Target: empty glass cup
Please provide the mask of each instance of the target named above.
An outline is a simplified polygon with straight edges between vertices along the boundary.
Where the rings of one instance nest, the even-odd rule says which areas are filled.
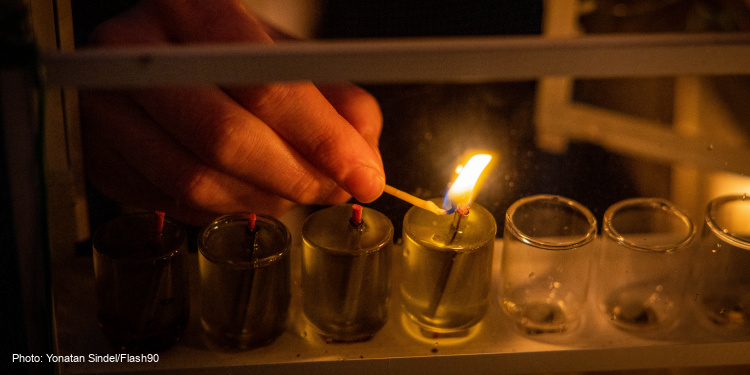
[[[502,305],[505,312],[522,332],[531,335],[573,332],[580,324],[589,282],[590,262],[597,230],[596,221],[591,212],[578,202],[557,195],[537,195],[518,200],[510,206],[506,213],[501,267],[502,285]]]
[[[725,334],[750,336],[750,224],[750,198],[744,194],[724,196],[714,199],[708,204],[699,248],[699,266],[697,278],[699,282],[698,292],[698,309],[702,317]]]
[[[603,222],[603,238],[596,279],[598,308],[616,327],[643,335],[666,332],[677,324],[683,307],[685,281],[689,275],[687,261],[689,256],[688,249],[694,242],[696,230],[690,218],[682,211],[666,200],[655,198],[633,198],[616,203],[605,211]]]

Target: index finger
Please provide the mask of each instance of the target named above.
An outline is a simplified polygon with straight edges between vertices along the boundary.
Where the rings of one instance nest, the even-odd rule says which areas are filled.
[[[370,202],[382,193],[385,183],[385,178],[379,155],[371,146],[373,141],[368,142],[331,104],[312,83],[292,84],[272,84],[241,88],[226,89],[231,96],[275,131],[310,163],[361,202]],[[217,41],[230,42],[247,41],[273,43],[264,30],[262,23],[233,0],[200,1],[161,0],[154,2],[167,34],[173,41],[186,42],[198,42]],[[378,108],[372,105],[364,112],[364,116],[380,116],[370,108]]]
[[[313,166],[266,124],[229,97],[226,93],[215,87],[199,88],[167,88],[140,90],[133,95],[148,114],[177,140],[199,158],[212,167],[273,192],[298,203],[321,203],[341,194],[336,193],[336,184]]]
[[[379,156],[371,144],[354,126],[341,116],[326,98],[311,84],[271,84],[249,89],[233,89],[228,91],[234,98],[264,122],[297,150],[312,164],[332,179],[358,200],[366,203],[375,199],[382,193],[385,183],[383,168]],[[379,111],[372,115],[379,116]]]

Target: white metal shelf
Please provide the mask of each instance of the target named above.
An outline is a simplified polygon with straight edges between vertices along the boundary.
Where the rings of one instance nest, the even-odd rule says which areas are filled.
[[[693,320],[689,311],[685,311],[685,321],[674,334],[659,340],[639,338],[619,331],[593,311],[593,305],[589,301],[587,316],[580,330],[562,338],[547,341],[531,339],[516,332],[502,312],[498,301],[499,267],[502,244],[498,239],[495,249],[493,281],[493,300],[489,312],[473,336],[467,339],[429,339],[412,334],[402,315],[398,291],[398,270],[400,246],[394,248],[394,276],[389,321],[370,341],[355,343],[327,343],[311,330],[301,312],[299,277],[299,243],[292,253],[293,296],[288,330],[271,345],[249,351],[232,353],[211,351],[204,347],[200,335],[197,293],[197,256],[193,255],[191,323],[182,340],[174,347],[160,354],[160,361],[154,364],[120,363],[95,363],[67,364],[60,366],[63,374],[134,372],[161,373],[213,373],[217,371],[237,373],[374,374],[411,374],[415,373],[448,374],[463,373],[469,368],[474,375],[594,371],[741,365],[750,363],[750,341],[739,341],[714,336]],[[72,259],[66,267],[58,268],[65,283],[56,289],[59,354],[83,355],[113,353],[96,324],[92,260],[84,257]]]
[[[750,74],[750,33],[721,33],[717,34],[638,34],[586,36],[570,38],[548,38],[540,36],[390,39],[303,42],[288,42],[269,46],[248,44],[154,46],[99,50],[80,50],[72,52],[53,52],[41,54],[41,64],[48,84],[52,86],[97,87],[151,86],[162,84],[231,84],[296,81],[382,83],[405,82],[480,82],[504,80],[527,80],[553,76],[598,77],[668,76],[683,75],[733,75]]]

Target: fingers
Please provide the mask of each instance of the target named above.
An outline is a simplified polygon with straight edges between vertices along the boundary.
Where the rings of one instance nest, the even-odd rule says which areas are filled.
[[[358,200],[366,203],[376,199],[382,192],[385,182],[383,169],[379,156],[362,136],[336,110],[312,84],[270,84],[249,89],[233,89],[228,91],[236,100],[270,127],[324,174],[328,176]]]
[[[378,149],[379,139],[382,128],[382,114],[379,106],[374,97],[363,89],[352,84],[324,85],[318,84],[317,87],[320,91],[342,117],[348,121],[376,152]]]
[[[347,195],[338,186],[362,202],[372,201],[381,194],[385,183],[382,164],[377,148],[382,119],[377,105],[369,95],[353,87],[325,88],[325,96],[311,83],[299,84],[277,84],[227,89],[226,93],[216,88],[143,90],[134,95],[153,121],[161,126],[193,159],[186,170],[171,171],[183,174],[183,179],[196,178],[196,168],[203,168],[202,181],[218,184],[221,178],[230,178],[266,191],[277,192],[286,199],[304,203],[324,203],[345,199]],[[272,43],[261,22],[235,0],[220,0],[209,2],[194,0],[154,0],[141,2],[138,7],[111,24],[101,28],[95,38],[104,43],[123,44],[176,42],[180,43],[252,41],[258,43]],[[192,201],[202,201],[193,196]]]
[[[87,173],[110,193],[117,190],[120,199],[131,201],[150,199],[145,207],[153,207],[158,203],[187,212],[201,212],[220,213],[246,210],[277,215],[287,210],[292,204],[288,201],[209,167],[173,140],[132,102],[121,96],[98,92],[94,94],[82,93],[81,102],[84,125],[85,154],[87,161]],[[138,197],[139,192],[144,195],[155,194],[148,198]]]
[[[369,110],[357,113],[351,109],[343,118],[313,84],[272,84],[240,89],[234,88],[226,90],[231,96],[275,131],[307,160],[360,201],[369,202],[381,195],[385,182],[380,156],[371,146],[376,144],[380,126],[374,131],[370,125],[373,121],[365,117],[374,117],[379,124],[379,109],[371,104]],[[235,1],[225,0],[214,2],[175,0],[162,0],[153,2],[171,40],[187,42],[221,41],[225,42],[246,41],[272,43],[271,38],[264,32],[265,25]],[[365,139],[346,121],[346,116],[355,118],[368,132]],[[333,98],[343,102],[343,91],[336,92],[329,89]],[[346,109],[355,108],[351,106],[341,106]]]
[[[328,203],[333,199],[347,198],[335,182],[322,173],[267,125],[242,107],[222,91],[215,88],[188,88],[184,89],[158,89],[146,90],[135,94],[143,108],[177,140],[208,166],[296,202],[305,203]]]
[[[101,142],[94,141],[85,145],[85,167],[90,181],[102,194],[128,206],[144,208],[166,212],[183,222],[198,226],[204,225],[218,216],[216,213],[178,204],[177,200],[161,191],[135,171],[118,153],[112,152],[111,148]]]
[[[265,26],[262,21],[246,9],[242,2],[234,0],[214,0],[210,1],[196,0],[155,0],[142,3],[145,8],[146,13],[154,14],[159,20],[171,42],[186,43],[209,42],[237,42],[272,43],[272,39],[265,31]]]
[[[96,27],[89,37],[90,43],[94,45],[102,45],[115,46],[141,44],[165,44],[168,38],[159,21],[152,13],[144,11],[145,6],[149,1],[145,1],[131,9]]]
[[[191,0],[154,0],[150,1],[142,1],[133,8],[96,28],[90,37],[93,44],[119,45],[144,44],[219,42],[248,42],[269,44],[273,43],[272,39],[265,31],[267,26],[244,7],[240,2],[233,0],[215,0],[210,2]]]

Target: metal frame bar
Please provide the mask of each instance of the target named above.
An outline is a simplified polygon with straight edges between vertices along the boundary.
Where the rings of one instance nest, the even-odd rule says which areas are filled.
[[[415,82],[471,82],[505,80],[526,80],[552,76],[594,77],[688,75],[729,75],[750,74],[750,33],[716,34],[605,35],[574,38],[514,37],[489,37],[311,42],[291,42],[274,45],[175,45],[44,53],[41,60],[48,85],[87,87],[137,87],[160,85],[220,84],[224,85],[308,80],[322,82],[352,81],[364,83]]]

